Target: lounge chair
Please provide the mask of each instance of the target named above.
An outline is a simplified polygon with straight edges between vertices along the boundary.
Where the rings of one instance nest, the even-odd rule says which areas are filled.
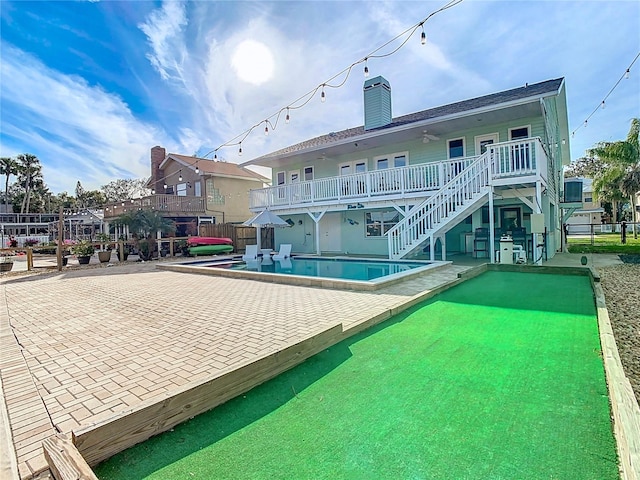
[[[247,245],[246,248],[245,253],[242,257],[243,261],[247,262],[252,261],[256,261],[258,258],[258,246],[256,245]]]
[[[288,258],[290,258],[292,245],[290,244],[282,244],[281,243],[279,252],[272,256],[273,260],[282,260]]]

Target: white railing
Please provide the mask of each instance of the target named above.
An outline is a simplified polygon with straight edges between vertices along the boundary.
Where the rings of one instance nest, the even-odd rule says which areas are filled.
[[[389,252],[389,258],[397,259],[402,257],[431,237],[453,217],[459,215],[488,192],[489,180],[489,154],[485,153],[454,177],[432,196],[410,210],[404,218],[387,232]]]
[[[534,175],[539,174],[543,179],[547,180],[547,156],[545,152],[540,138],[536,137],[531,139],[517,140],[495,144],[487,145],[487,150],[491,158],[493,178],[510,178],[520,176]]]
[[[385,196],[438,190],[442,184],[452,178],[474,161],[478,157],[467,157],[459,159],[421,164],[404,167],[372,171],[342,176],[322,178],[314,180],[255,190],[250,191],[250,208],[264,208],[276,206],[307,205],[321,202],[333,201],[346,203],[360,199],[372,199]]]
[[[389,169],[377,170],[343,176],[329,177],[250,191],[250,209],[278,207],[307,206],[319,203],[348,203],[356,201],[369,201],[387,197],[418,196],[422,192],[435,192],[471,165],[479,157],[466,157],[440,162],[433,162]],[[488,145],[487,151],[491,162],[493,178],[500,179],[516,178],[533,175],[540,175],[546,181],[548,172],[547,157],[539,138],[533,138]]]

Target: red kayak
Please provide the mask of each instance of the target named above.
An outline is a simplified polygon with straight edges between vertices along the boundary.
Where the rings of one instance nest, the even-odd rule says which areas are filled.
[[[213,245],[230,245],[234,242],[230,238],[214,237],[190,237],[187,241],[188,246]]]

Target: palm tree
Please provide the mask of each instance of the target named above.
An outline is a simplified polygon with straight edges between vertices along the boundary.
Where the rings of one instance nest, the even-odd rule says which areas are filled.
[[[4,194],[5,200],[5,212],[9,213],[8,207],[9,203],[9,183],[11,175],[15,176],[19,173],[19,168],[18,164],[15,159],[8,157],[2,157],[0,160],[0,175],[6,175]]]
[[[634,237],[637,238],[637,230],[635,222],[637,221],[636,202],[636,196],[640,189],[640,118],[634,118],[631,122],[631,126],[626,140],[613,142],[601,142],[587,152],[591,155],[598,157],[605,162],[606,168],[595,178],[594,187],[596,194],[608,190],[613,191],[618,190],[622,195],[630,200],[632,214]]]
[[[156,248],[156,243],[154,239],[155,232],[168,233],[175,232],[175,223],[155,210],[145,209],[123,214],[117,217],[114,223],[128,226],[130,231],[138,237],[137,247],[143,259],[150,259]]]
[[[21,206],[21,213],[28,213],[30,208],[30,202],[33,189],[36,184],[43,184],[42,175],[42,167],[38,158],[34,155],[26,153],[17,156],[17,160],[19,161],[19,182],[24,189],[25,194]]]

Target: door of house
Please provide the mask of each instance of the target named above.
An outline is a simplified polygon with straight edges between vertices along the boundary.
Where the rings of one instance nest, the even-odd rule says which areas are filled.
[[[319,222],[320,234],[320,248],[321,252],[341,252],[341,213],[326,213]]]
[[[498,133],[493,133],[491,134],[483,135],[475,137],[475,155],[479,155],[483,154],[486,150],[488,145],[498,143],[499,139]]]

